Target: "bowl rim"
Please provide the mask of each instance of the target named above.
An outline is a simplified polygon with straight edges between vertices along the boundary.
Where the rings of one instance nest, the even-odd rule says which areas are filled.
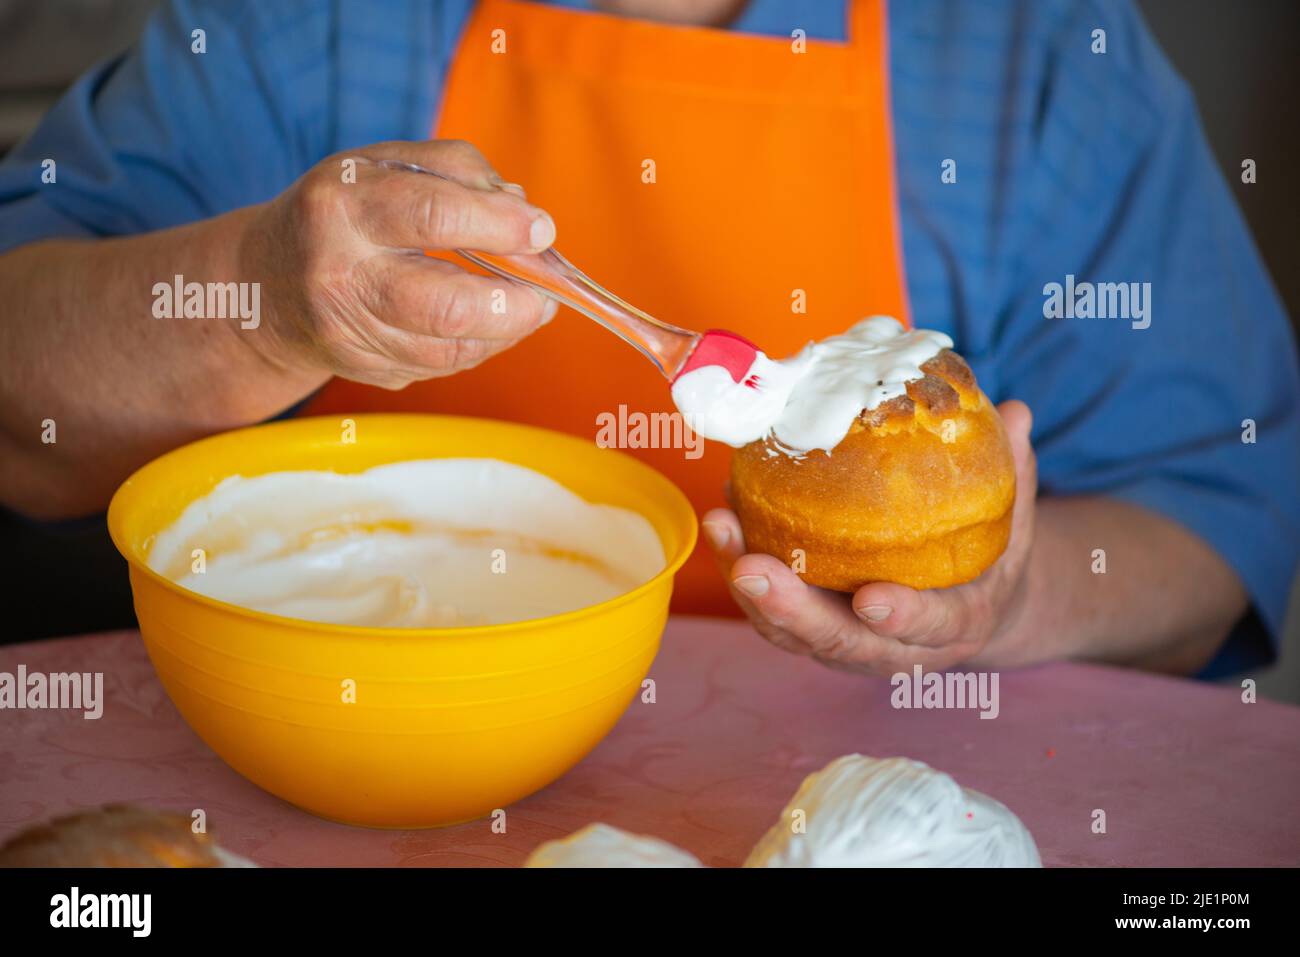
[[[607,448],[602,452],[615,454],[636,468],[650,474],[668,493],[671,511],[686,519],[686,533],[679,549],[656,575],[632,589],[599,603],[548,616],[494,624],[445,627],[413,628],[342,624],[302,619],[261,611],[191,591],[139,561],[123,541],[121,513],[125,507],[124,498],[141,475],[160,462],[205,444],[229,441],[229,437],[256,430],[288,430],[312,422],[337,420],[337,415],[318,415],[276,420],[218,432],[170,449],[134,470],[114,492],[105,516],[111,540],[132,574],[140,574],[175,595],[225,613],[283,627],[338,636],[417,640],[421,639],[484,636],[563,624],[599,614],[636,600],[671,579],[693,553],[698,539],[698,519],[690,502],[681,489],[658,470],[619,449]],[[574,435],[549,428],[495,418],[431,413],[385,412],[349,414],[345,417],[357,420],[415,419],[491,424],[539,433],[589,451],[589,444]],[[577,492],[569,489],[589,504],[596,504]],[[463,458],[487,458],[491,456],[457,456]]]

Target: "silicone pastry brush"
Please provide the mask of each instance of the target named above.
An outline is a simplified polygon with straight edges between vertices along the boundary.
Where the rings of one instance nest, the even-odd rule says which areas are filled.
[[[673,384],[681,375],[704,366],[716,365],[726,369],[734,381],[760,391],[763,383],[758,375],[749,373],[760,350],[751,342],[736,333],[719,329],[697,332],[658,320],[598,285],[553,248],[539,254],[499,255],[457,248],[457,254],[496,275],[526,285],[592,319],[641,352]],[[400,161],[381,160],[379,166],[452,179],[440,173]]]

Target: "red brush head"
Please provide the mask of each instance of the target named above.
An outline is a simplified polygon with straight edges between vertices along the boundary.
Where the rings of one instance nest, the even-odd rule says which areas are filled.
[[[725,330],[710,330],[706,331],[677,374],[674,381],[682,375],[702,366],[716,365],[724,367],[737,383],[743,382],[758,352],[756,345],[736,333]]]

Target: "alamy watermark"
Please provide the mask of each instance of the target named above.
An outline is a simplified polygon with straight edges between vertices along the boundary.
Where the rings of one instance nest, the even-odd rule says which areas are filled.
[[[259,328],[260,322],[260,282],[187,282],[182,275],[176,274],[171,282],[158,282],[152,286],[153,301],[152,313],[155,318],[239,319],[241,328],[246,330]]]
[[[682,448],[686,459],[698,459],[703,455],[704,441],[695,431],[688,416],[680,412],[653,412],[629,411],[627,404],[620,404],[616,412],[601,412],[596,417],[596,445],[603,448],[638,449],[661,449]]]
[[[999,674],[995,672],[962,673],[952,672],[923,672],[922,665],[916,664],[911,674],[900,672],[891,676],[890,683],[893,688],[890,699],[892,707],[903,710],[918,709],[979,709],[981,719],[996,719],[1000,712],[999,689]]]
[[[54,673],[28,672],[26,665],[19,665],[16,673],[0,672],[0,710],[9,709],[21,710],[28,709],[82,710],[84,720],[98,720],[103,714],[103,673],[59,672]]]
[[[1067,274],[1064,283],[1049,282],[1043,286],[1044,297],[1043,316],[1048,319],[1067,318],[1087,318],[1129,320],[1133,329],[1147,329],[1151,322],[1151,282],[1076,282],[1074,274]]]
[[[78,886],[72,885],[68,892],[53,895],[50,900],[51,910],[49,921],[51,928],[114,928],[129,929],[134,937],[148,937],[151,932],[151,909],[152,897],[150,893],[82,893]]]

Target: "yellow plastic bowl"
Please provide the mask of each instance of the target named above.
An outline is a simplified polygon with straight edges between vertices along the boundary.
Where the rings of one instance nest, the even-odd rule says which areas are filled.
[[[344,442],[346,419],[323,417],[264,425],[211,437],[170,452],[140,469],[116,492],[107,514],[111,536],[129,564],[135,606],[146,648],[168,694],[188,724],[230,766],[262,788],[320,817],[381,828],[439,826],[480,817],[544,787],[576,764],[607,734],[638,691],[656,653],[666,620],[673,575],[694,548],[697,522],[685,496],[661,474],[622,453],[555,432],[492,420],[430,415],[355,415],[355,442]],[[590,501],[629,508],[648,518],[663,543],[668,565],[650,581],[620,597],[580,610],[520,623],[445,629],[366,628],[306,622],[247,609],[189,592],[145,565],[154,536],[224,478],[298,468],[356,472],[394,461],[439,457],[491,457],[525,466],[551,477]],[[349,687],[355,687],[355,703],[344,703]]]

